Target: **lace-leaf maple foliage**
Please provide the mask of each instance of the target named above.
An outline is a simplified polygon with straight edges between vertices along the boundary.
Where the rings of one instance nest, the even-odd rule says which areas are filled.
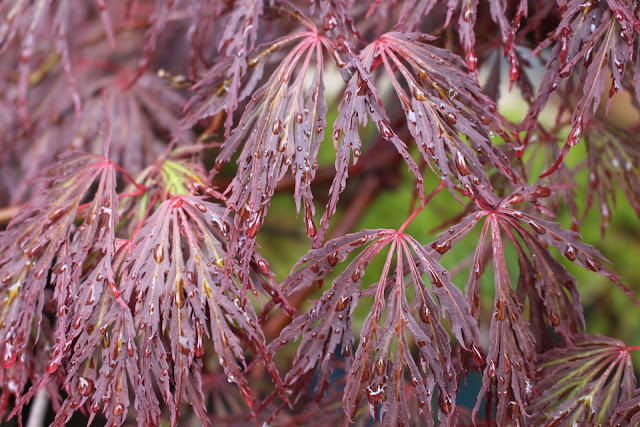
[[[640,346],[585,332],[589,320],[574,272],[581,268],[604,276],[638,306],[634,293],[598,249],[583,241],[578,232],[593,205],[598,207],[603,237],[622,195],[639,215],[637,126],[623,127],[604,115],[620,91],[631,94],[630,109],[640,110],[639,7],[632,1],[374,0],[236,0],[65,1],[22,0],[0,4],[0,203],[10,214],[0,233],[0,411],[4,419],[36,416],[33,398],[44,395],[55,412],[54,426],[82,420],[107,424],[176,425],[196,419],[203,424],[315,424],[317,420],[380,425],[495,423],[499,425],[636,425],[640,397],[629,354]],[[289,261],[285,254],[260,249],[260,239],[287,239],[269,220],[279,213],[270,205],[282,191],[292,193],[298,225],[293,266],[280,283],[275,266]],[[400,186],[413,195],[386,223],[358,231],[357,224],[386,187]],[[514,86],[529,104],[523,120],[509,120],[497,106]],[[472,371],[480,378],[475,406],[465,407],[459,398]],[[586,146],[584,162],[573,149],[579,142]],[[440,221],[427,223],[425,210],[435,212]],[[508,85],[501,85],[501,68],[507,69]],[[555,117],[551,124],[540,117],[549,111]],[[571,225],[560,224],[566,211]]]
[[[443,422],[452,422],[454,415],[456,380],[450,357],[450,340],[440,320],[448,312],[454,335],[465,349],[474,353],[477,360],[482,361],[477,324],[471,315],[469,304],[448,277],[448,272],[439,265],[432,254],[416,240],[400,231],[384,230],[366,230],[329,241],[324,247],[312,251],[303,257],[283,284],[283,290],[288,295],[310,286],[316,281],[324,278],[353,252],[366,246],[335,279],[330,287],[306,314],[296,317],[269,348],[273,353],[303,334],[293,366],[285,378],[285,385],[299,394],[308,387],[309,372],[315,372],[317,363],[322,362],[315,393],[323,393],[329,386],[333,368],[331,360],[338,345],[345,357],[351,361],[343,397],[343,406],[352,421],[358,413],[363,394],[367,397],[373,419],[381,412],[381,421],[386,424],[410,418],[404,393],[406,376],[413,386],[423,414],[428,415],[432,410],[432,394],[435,387],[439,390],[440,416]],[[357,350],[352,350],[355,339],[352,322],[353,314],[363,295],[375,295],[374,303],[362,327],[361,337]],[[376,256],[387,248],[388,251],[380,280],[369,288],[361,289],[363,272]],[[406,292],[408,285],[414,288],[416,304],[409,304]],[[416,363],[409,347],[409,342],[418,347],[420,361]],[[427,274],[432,290],[427,289],[423,274]],[[405,279],[406,269],[410,279]]]
[[[532,422],[539,425],[547,423],[552,424],[566,423],[571,424],[603,424],[609,420],[619,419],[611,425],[624,425],[624,421],[632,421],[624,416],[622,411],[616,409],[619,403],[629,401],[636,383],[628,347],[620,341],[599,335],[593,336],[585,335],[577,345],[552,350],[544,354],[538,368],[541,372],[538,389],[544,390],[539,398],[532,401],[528,408],[533,417]],[[617,417],[611,418],[615,409]]]

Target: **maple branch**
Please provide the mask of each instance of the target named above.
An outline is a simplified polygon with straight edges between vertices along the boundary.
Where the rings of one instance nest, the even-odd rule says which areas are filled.
[[[398,230],[398,235],[402,235],[407,226],[408,226],[423,209],[423,207],[419,207],[421,208],[416,209],[409,217],[401,226]]]
[[[137,189],[143,194],[147,189],[144,185],[140,184],[138,184],[134,178],[126,171],[116,163],[109,160],[108,160],[114,168],[122,173],[126,178],[130,180]]]
[[[445,180],[441,180],[438,186],[434,189],[430,195],[425,198],[425,202],[423,206],[414,211],[398,230],[398,234],[402,234],[406,228],[413,220],[424,208],[441,190],[445,188],[446,184]]]

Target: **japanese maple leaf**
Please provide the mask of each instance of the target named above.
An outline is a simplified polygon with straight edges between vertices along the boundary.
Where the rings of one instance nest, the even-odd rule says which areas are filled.
[[[321,248],[312,250],[298,262],[281,286],[287,296],[322,279],[355,251],[359,252],[308,311],[294,320],[269,347],[271,354],[302,336],[293,365],[285,379],[285,385],[298,393],[306,388],[319,363],[320,369],[316,392],[321,393],[327,388],[333,367],[331,360],[339,347],[347,361],[347,382],[343,397],[343,409],[353,420],[363,400],[367,399],[372,417],[388,425],[408,423],[410,416],[405,395],[405,377],[410,378],[406,385],[413,387],[422,413],[431,421],[431,401],[435,388],[439,391],[439,416],[442,421],[455,419],[455,375],[451,362],[450,339],[440,319],[447,313],[453,334],[462,346],[475,354],[478,363],[483,363],[483,356],[479,348],[479,332],[466,301],[450,279],[448,272],[437,263],[432,254],[404,231],[404,226],[399,231],[383,229],[365,230],[329,241]],[[357,305],[362,304],[364,295],[373,295],[373,304],[362,330],[357,348],[353,350],[355,339],[352,327],[352,315]],[[386,249],[387,253],[380,281],[362,290],[362,277],[371,260]],[[414,288],[414,302],[410,302],[407,293],[409,286]],[[412,348],[417,348],[418,359],[414,358]],[[432,285],[429,289],[424,274]]]
[[[600,335],[591,336],[584,334],[573,345],[552,350],[542,355],[538,368],[535,391],[538,395],[526,408],[531,414],[530,422],[536,425],[548,426],[561,424],[574,425],[624,425],[623,414],[626,408],[630,408],[631,399],[636,383],[628,346],[620,341]],[[616,415],[617,423],[613,422],[614,410],[621,411]],[[619,404],[621,409],[616,410]]]
[[[525,188],[494,204],[470,214],[448,230],[440,234],[431,247],[437,254],[444,255],[482,219],[486,218],[473,260],[467,291],[473,313],[477,315],[479,308],[479,280],[483,273],[485,259],[493,260],[495,276],[495,310],[491,318],[490,343],[483,375],[483,387],[474,411],[478,411],[481,395],[496,387],[497,419],[503,422],[521,420],[526,396],[531,390],[534,380],[535,349],[550,341],[547,328],[552,327],[569,342],[578,338],[584,326],[584,318],[575,280],[547,248],[554,247],[566,258],[576,264],[609,278],[637,303],[633,295],[616,277],[601,264],[607,260],[594,248],[582,242],[578,233],[562,229],[560,225],[514,209],[513,205],[530,202],[539,207],[539,199],[552,194],[548,187]],[[517,294],[512,284],[506,263],[503,236],[507,237],[516,250],[520,269]],[[489,229],[492,252],[487,259],[484,254]],[[530,319],[525,319],[524,304],[527,298],[530,305]]]

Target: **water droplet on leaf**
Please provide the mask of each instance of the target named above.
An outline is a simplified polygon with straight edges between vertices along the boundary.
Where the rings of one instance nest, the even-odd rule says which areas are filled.
[[[427,305],[428,304],[422,304],[419,310],[419,314],[420,318],[423,322],[428,324],[432,323],[432,319],[430,311]]]
[[[161,244],[157,244],[155,247],[154,252],[154,257],[156,262],[161,264],[164,259],[164,254],[163,249]]]

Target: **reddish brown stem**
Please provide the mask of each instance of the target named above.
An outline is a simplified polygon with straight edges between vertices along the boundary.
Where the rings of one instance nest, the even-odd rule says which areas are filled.
[[[445,188],[445,181],[441,180],[439,184],[425,200],[425,202],[423,206],[414,211],[398,230],[398,234],[402,234],[406,228],[413,220],[435,196],[437,194],[443,189]]]
[[[116,170],[120,171],[124,176],[132,182],[141,193],[141,194],[145,192],[146,191],[146,187],[142,185],[137,183],[133,177],[121,167],[117,164],[113,162],[110,162]]]
[[[423,209],[424,208],[420,207],[412,213],[409,217],[402,225],[398,230],[398,234],[401,235],[407,227]]]

